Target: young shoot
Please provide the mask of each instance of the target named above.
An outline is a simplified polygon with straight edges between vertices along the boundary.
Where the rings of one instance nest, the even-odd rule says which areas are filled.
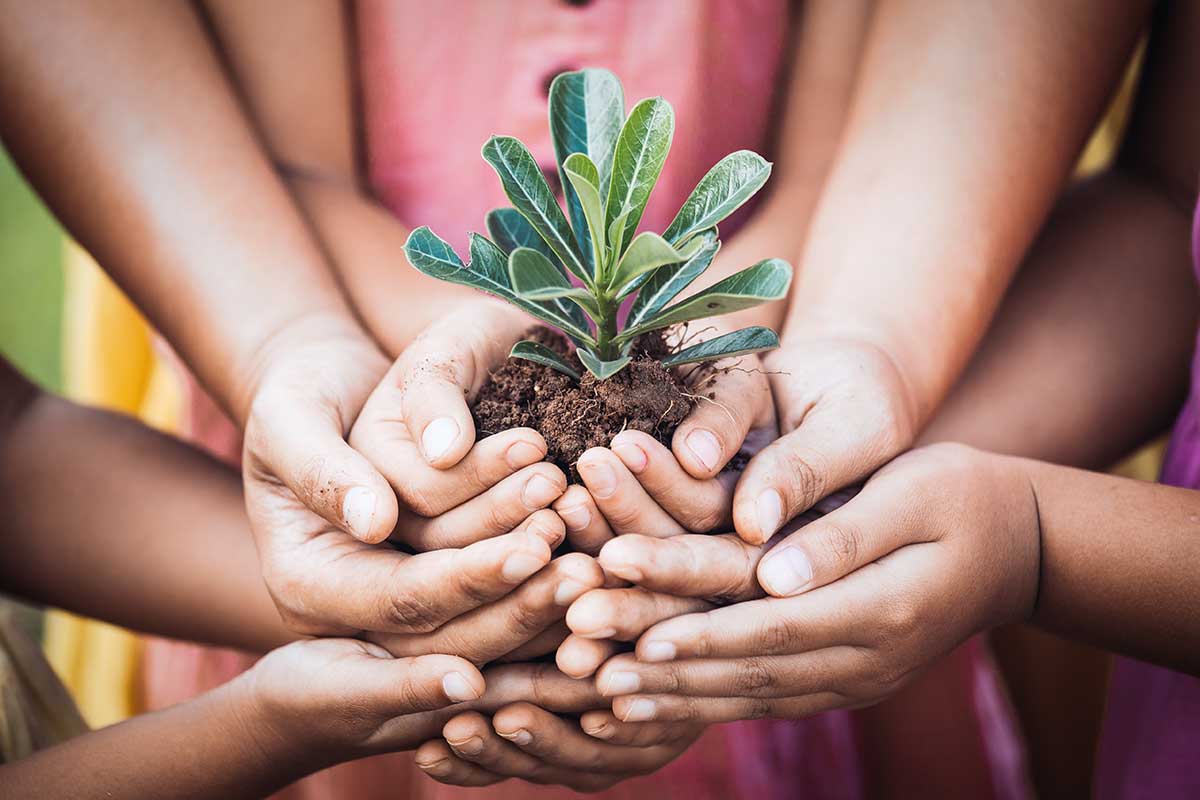
[[[668,154],[674,133],[674,109],[661,97],[643,99],[625,117],[624,92],[617,77],[605,69],[587,69],[559,74],[552,83],[549,98],[550,129],[567,208],[565,214],[532,155],[520,140],[495,135],[482,147],[483,158],[494,168],[513,207],[492,210],[485,221],[490,238],[471,233],[468,263],[426,226],[413,231],[404,247],[411,265],[431,277],[473,287],[504,299],[571,338],[579,362],[599,380],[610,378],[630,362],[632,344],[640,335],[690,321],[742,310],[785,297],[793,270],[783,259],[766,259],[679,301],[677,297],[709,267],[720,245],[717,224],[741,206],[765,184],[772,166],[756,153],[743,149],[721,159],[700,181],[665,231],[635,233]],[[779,346],[776,334],[766,327],[749,327],[705,341],[660,358],[667,367],[763,351]],[[579,380],[582,372],[556,352],[532,340],[515,344],[510,355],[546,365]],[[635,294],[625,325],[618,325],[618,311],[624,299]]]

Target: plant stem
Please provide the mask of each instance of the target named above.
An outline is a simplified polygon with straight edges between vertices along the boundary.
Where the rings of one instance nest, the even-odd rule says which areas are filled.
[[[617,335],[617,319],[619,304],[604,291],[597,293],[597,304],[600,318],[597,322],[597,344],[596,348],[597,354],[602,360],[609,361],[614,360],[620,356],[620,350],[613,341]]]

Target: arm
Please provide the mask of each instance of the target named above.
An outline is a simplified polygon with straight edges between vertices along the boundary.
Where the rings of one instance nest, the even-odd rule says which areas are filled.
[[[766,361],[781,373],[773,381],[785,437],[752,462],[735,499],[735,520],[740,534],[760,543],[787,520],[829,492],[860,478],[908,445],[934,413],[981,337],[1020,259],[1067,176],[1076,153],[1128,57],[1145,14],[1145,4],[1109,3],[1099,10],[1094,3],[967,5],[952,3],[897,3],[880,6],[872,22],[847,128],[808,235],[785,329],[785,346]]]

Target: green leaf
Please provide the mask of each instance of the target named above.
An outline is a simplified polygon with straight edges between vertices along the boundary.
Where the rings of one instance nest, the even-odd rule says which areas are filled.
[[[670,367],[760,352],[778,347],[779,341],[775,332],[765,327],[757,326],[742,329],[720,336],[684,349],[668,357],[661,359],[661,363],[665,366]]]
[[[554,253],[526,219],[515,208],[498,208],[489,212],[486,218],[486,223],[489,234],[495,243],[507,254],[520,247],[526,247],[538,251],[554,264],[565,277],[567,273]],[[588,326],[587,316],[577,304],[565,299],[558,299],[553,303],[560,311],[572,319],[578,327],[586,330]]]
[[[591,247],[594,279],[598,279],[605,259],[605,219],[598,185],[599,177],[596,165],[585,154],[575,153],[567,158],[563,170],[576,195],[577,201],[582,208],[588,235],[587,239]]]
[[[621,83],[613,73],[602,69],[585,69],[559,74],[551,84],[549,95],[550,131],[560,175],[565,176],[564,164],[571,154],[581,153],[589,157],[599,170],[596,185],[601,196],[605,196],[610,176],[613,150],[624,118],[624,97]],[[586,258],[595,259],[583,206],[579,202],[574,187],[563,177],[564,193],[571,220],[581,251]],[[588,265],[595,271],[595,262]]]
[[[682,263],[688,260],[699,248],[690,244],[678,251],[657,234],[650,232],[644,232],[635,237],[618,264],[608,286],[608,290],[618,290],[645,273],[667,264]]]
[[[615,339],[619,342],[627,341],[644,332],[698,319],[729,313],[749,308],[784,297],[790,284],[792,273],[791,266],[785,261],[776,258],[762,261],[737,273],[637,324],[627,328]]]
[[[483,156],[498,174],[507,197],[569,270],[586,283],[591,279],[584,265],[568,222],[549,187],[541,170],[523,143],[512,137],[492,136],[482,149]]]
[[[669,103],[660,97],[644,99],[634,107],[622,127],[615,146],[611,179],[606,201],[606,218],[610,224],[628,211],[629,216],[622,228],[622,238],[610,239],[610,247],[617,258],[623,253],[631,232],[637,229],[650,194],[659,176],[671,145],[675,124],[674,113]]]
[[[581,328],[570,318],[554,306],[522,298],[511,288],[506,255],[494,243],[477,234],[470,234],[471,261],[465,265],[449,245],[427,227],[423,226],[411,232],[404,249],[411,264],[421,272],[437,279],[474,288],[504,299],[542,321],[559,328],[577,342],[592,343],[593,339],[585,327]]]
[[[609,254],[608,253],[609,262],[614,262],[617,260],[616,243],[623,241],[626,224],[633,210],[627,210],[609,224],[607,241]]]
[[[572,288],[568,279],[544,254],[532,248],[520,247],[511,252],[508,257],[508,271],[512,288],[519,295],[524,297],[536,290],[548,288],[559,288],[568,289]]]
[[[614,375],[626,366],[632,360],[630,355],[623,355],[618,359],[610,361],[604,361],[585,348],[577,348],[576,355],[588,370],[599,380],[604,380]]]
[[[521,358],[552,368],[578,381],[582,378],[580,373],[573,369],[558,353],[538,342],[530,340],[523,340],[515,344],[510,352],[510,357]]]
[[[752,197],[765,183],[771,173],[771,164],[756,153],[748,150],[741,150],[728,155],[710,169],[700,181],[663,234],[664,239],[673,244],[681,243],[698,232],[716,225]]]
[[[655,315],[671,301],[709,267],[721,244],[717,236],[716,228],[700,233],[693,241],[702,242],[699,248],[684,264],[663,266],[648,275],[648,279],[643,283],[631,307],[626,322],[626,327],[633,327]]]

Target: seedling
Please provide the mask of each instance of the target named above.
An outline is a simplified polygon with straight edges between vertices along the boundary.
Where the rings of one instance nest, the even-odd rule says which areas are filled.
[[[625,117],[623,89],[617,77],[607,70],[589,69],[557,75],[549,94],[550,129],[567,208],[565,214],[526,145],[511,136],[493,136],[483,147],[482,156],[495,170],[513,207],[494,209],[486,218],[490,238],[471,233],[468,263],[426,226],[413,231],[404,247],[411,265],[431,277],[479,289],[508,301],[571,338],[579,362],[600,381],[612,377],[630,362],[633,343],[641,335],[686,322],[741,310],[785,297],[793,273],[789,263],[777,258],[764,260],[680,301],[672,302],[709,267],[720,246],[717,225],[764,186],[772,166],[756,153],[743,149],[724,157],[702,178],[665,231],[635,233],[669,151],[674,132],[674,111],[662,97],[643,99]],[[661,364],[670,367],[759,352],[779,346],[776,334],[766,327],[749,327],[716,337],[662,357]],[[579,381],[582,373],[568,360],[542,343],[525,340],[512,347],[511,355],[548,366]],[[636,294],[623,326],[618,324],[618,311],[624,299]]]

